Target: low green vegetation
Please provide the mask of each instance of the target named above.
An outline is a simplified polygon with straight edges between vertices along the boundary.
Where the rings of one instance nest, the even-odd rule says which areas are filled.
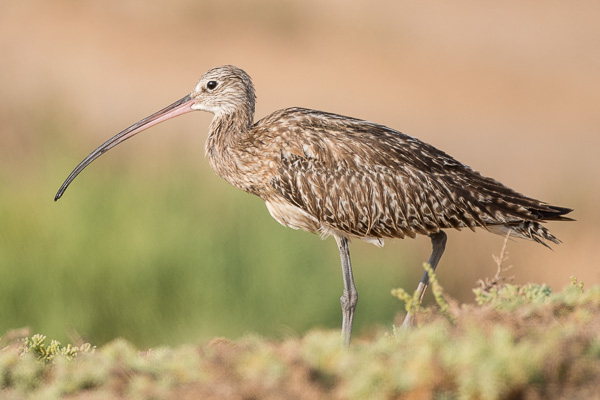
[[[502,283],[476,289],[477,305],[458,304],[443,293],[434,276],[432,282],[447,308],[443,313],[438,305],[424,308],[413,307],[418,325],[412,329],[398,329],[393,333],[384,331],[356,339],[349,349],[342,348],[338,331],[311,331],[301,338],[293,337],[277,340],[249,336],[233,341],[218,338],[203,344],[140,350],[125,340],[118,339],[98,348],[83,343],[64,346],[52,341],[47,346],[44,335],[29,336],[27,331],[13,331],[0,340],[0,397],[7,399],[45,398],[96,399],[178,399],[249,398],[272,399],[291,398],[314,399],[517,399],[594,398],[600,388],[600,287],[585,289],[575,280],[563,290],[555,293],[546,286],[533,284],[521,286]]]
[[[46,336],[39,334],[35,334],[30,338],[26,336],[23,340],[23,344],[20,350],[22,355],[27,353],[31,353],[37,357],[37,359],[50,364],[58,355],[70,360],[74,359],[79,353],[86,352],[92,352],[96,349],[88,343],[85,343],[79,346],[74,346],[70,344],[62,346],[60,342],[56,340],[51,340],[50,344],[45,344]]]

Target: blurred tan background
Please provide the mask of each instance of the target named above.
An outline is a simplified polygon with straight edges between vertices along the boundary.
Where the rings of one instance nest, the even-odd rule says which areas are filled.
[[[567,284],[571,274],[589,285],[600,283],[600,155],[600,3],[593,1],[565,2],[399,1],[189,1],[7,1],[3,2],[0,20],[0,163],[3,186],[0,195],[5,198],[30,193],[41,175],[49,190],[27,202],[38,214],[67,213],[73,205],[73,192],[84,192],[94,178],[86,172],[79,177],[59,203],[51,202],[55,191],[73,167],[96,146],[130,124],[186,95],[204,71],[220,64],[235,64],[252,75],[258,94],[257,119],[277,109],[295,105],[348,115],[384,124],[432,144],[475,169],[523,193],[556,205],[574,208],[575,223],[550,223],[550,230],[564,242],[552,251],[525,241],[509,242],[510,263],[517,282],[545,282],[558,289]],[[114,190],[109,177],[125,169],[142,182],[152,180],[183,162],[196,168],[199,188],[214,178],[203,155],[210,114],[195,113],[158,126],[101,158],[91,166],[107,194]],[[502,248],[501,236],[465,232],[450,232],[447,250],[439,269],[440,280],[452,295],[469,302],[475,280],[495,273],[492,258]],[[391,268],[410,268],[415,279],[420,275],[420,263],[430,255],[429,239],[388,241],[382,251],[363,244],[353,244],[351,253],[409,260]],[[212,226],[201,223],[204,216],[217,212],[209,204],[196,214],[198,231],[215,232],[221,224],[246,223],[226,218]],[[210,186],[209,198],[217,191],[234,196],[224,181]],[[367,274],[384,273],[355,261],[354,268]],[[290,232],[289,246],[306,233]],[[2,275],[16,273],[10,265],[0,265]],[[251,207],[265,207],[247,196],[242,199]],[[35,243],[23,243],[23,248],[35,252]],[[274,225],[267,211],[263,209],[263,220]],[[332,240],[328,245],[335,261],[336,248]],[[245,240],[237,237],[229,245]],[[43,172],[53,165],[52,174]]]

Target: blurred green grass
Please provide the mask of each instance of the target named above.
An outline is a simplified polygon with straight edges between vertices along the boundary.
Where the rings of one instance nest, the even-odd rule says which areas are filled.
[[[56,122],[36,126],[48,137],[40,140],[53,145],[43,146],[35,167],[27,170],[8,164],[0,175],[0,184],[6,194],[0,197],[0,301],[1,307],[0,332],[26,325],[65,342],[72,331],[99,345],[121,336],[141,347],[162,344],[175,344],[221,336],[235,338],[251,332],[272,336],[301,334],[313,327],[337,328],[342,320],[339,302],[342,286],[337,247],[332,239],[322,241],[316,236],[282,227],[271,218],[261,200],[232,188],[205,168],[197,168],[204,160],[156,160],[162,167],[145,170],[126,156],[104,156],[78,178],[58,203],[52,201],[55,192],[74,164],[86,154],[65,144],[65,139],[76,134],[62,126]],[[380,325],[390,327],[396,313],[403,306],[390,295],[390,288],[409,284],[403,277],[402,260],[395,251],[383,251],[363,243],[351,246],[360,298],[355,330],[359,334]],[[415,267],[410,273],[410,287],[417,282],[419,271]],[[120,150],[129,155],[136,153],[136,145],[129,145]]]

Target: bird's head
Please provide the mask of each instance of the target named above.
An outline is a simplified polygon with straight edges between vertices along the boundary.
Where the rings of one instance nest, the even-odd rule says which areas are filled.
[[[232,114],[238,110],[242,110],[251,116],[254,114],[255,100],[255,96],[254,87],[250,78],[246,72],[232,65],[226,65],[211,69],[202,76],[189,96],[194,100],[191,106],[192,110],[201,110],[213,113],[217,116]]]

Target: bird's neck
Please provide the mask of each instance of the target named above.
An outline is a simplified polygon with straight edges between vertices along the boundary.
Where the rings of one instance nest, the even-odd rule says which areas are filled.
[[[253,114],[248,110],[242,109],[238,109],[233,112],[226,114],[215,114],[209,129],[209,134],[206,142],[205,151],[212,169],[220,176],[229,181],[228,177],[238,168],[237,163],[238,159],[237,154],[243,140],[248,134],[252,128],[253,120]]]
[[[253,112],[240,108],[232,112],[224,114],[215,114],[209,128],[209,135],[206,144],[206,153],[208,154],[214,150],[222,150],[235,144],[251,130],[253,121]]]

